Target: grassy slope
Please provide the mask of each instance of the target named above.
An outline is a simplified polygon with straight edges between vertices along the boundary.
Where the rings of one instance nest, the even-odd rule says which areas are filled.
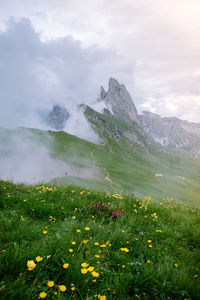
[[[122,197],[78,188],[71,186],[34,186],[14,185],[8,182],[0,181],[0,203],[1,207],[0,228],[1,226],[0,237],[2,247],[0,259],[0,295],[1,299],[38,299],[40,293],[45,291],[47,299],[108,299],[199,299],[200,289],[200,250],[200,219],[199,210],[168,200],[160,202],[154,202],[147,199],[142,201],[130,196]],[[87,262],[100,275],[96,279],[89,270],[85,275],[81,273],[81,266],[82,262]],[[39,262],[34,270],[28,272],[26,264],[28,260],[35,260],[38,255],[44,259]],[[101,201],[110,203],[108,208],[104,207],[99,211],[90,205],[97,202],[100,206]],[[124,215],[113,220],[112,213],[119,209]],[[65,285],[68,289],[64,293],[59,290],[58,285]],[[47,282],[54,280],[54,287],[48,287]],[[67,269],[62,268],[64,263],[70,264]],[[123,252],[121,248],[127,248],[129,252]],[[70,290],[75,284],[75,291]],[[68,249],[74,249],[71,254]],[[89,227],[88,232],[84,227]]]
[[[99,189],[115,191],[132,192],[143,198],[146,195],[150,195],[155,199],[159,200],[163,197],[172,197],[176,200],[183,201],[187,203],[191,203],[195,206],[200,206],[199,196],[200,192],[200,160],[192,158],[190,155],[184,152],[165,152],[153,149],[151,150],[151,154],[146,153],[136,145],[133,144],[133,150],[117,143],[111,139],[107,138],[108,143],[103,146],[95,145],[62,132],[60,133],[52,133],[56,145],[53,152],[64,160],[79,161],[84,164],[94,165],[99,168],[104,176],[106,176],[106,170],[112,180],[112,185],[102,177],[98,182],[94,180],[93,183],[88,184],[81,179],[77,182],[91,188],[92,186]],[[161,178],[157,178],[153,175],[157,173],[161,173],[165,176]],[[63,177],[62,183],[73,182],[69,179]]]
[[[153,148],[148,152],[144,152],[140,146],[132,143],[132,149],[124,143],[119,144],[106,136],[104,137],[107,141],[104,146],[96,145],[76,137],[63,132],[47,132],[35,129],[26,129],[26,133],[31,131],[36,138],[43,144],[48,146],[52,155],[60,158],[65,161],[80,167],[89,167],[98,169],[102,175],[100,178],[94,178],[88,179],[67,177],[59,178],[52,183],[74,184],[90,188],[94,188],[100,190],[113,192],[115,191],[133,193],[140,197],[150,195],[155,199],[159,201],[162,197],[172,197],[176,200],[182,201],[195,206],[200,207],[200,202],[199,198],[200,190],[200,159],[195,159],[185,152],[165,152],[157,150]],[[24,135],[23,130],[19,132],[9,131],[9,134],[3,134],[1,129],[0,136],[6,140],[11,135]],[[161,179],[154,176],[155,173],[161,173],[164,175]],[[112,179],[112,183],[104,178],[108,175]]]

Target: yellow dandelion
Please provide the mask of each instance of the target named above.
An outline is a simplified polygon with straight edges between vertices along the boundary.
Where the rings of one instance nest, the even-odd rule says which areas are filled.
[[[72,245],[76,245],[76,242],[72,242]]]
[[[44,232],[43,230],[43,234],[47,234],[47,233],[46,229]]]
[[[148,243],[152,243],[152,240],[148,240]]]
[[[100,244],[97,242],[95,242],[94,245],[97,246]]]
[[[71,290],[74,291],[75,289],[75,287],[71,287]]]
[[[45,292],[41,292],[39,295],[39,297],[43,299],[46,298],[47,294]]]
[[[68,263],[64,263],[63,266],[64,269],[66,269],[70,266],[69,265]]]
[[[79,233],[82,231],[78,229],[75,231]]]
[[[48,281],[47,285],[50,287],[53,287],[54,285],[54,281]]]
[[[75,218],[76,220],[76,216],[72,216],[73,221]]]
[[[150,248],[154,247],[150,244],[150,245],[147,246]]]
[[[94,267],[90,266],[87,270],[90,272],[94,271]]]
[[[99,246],[102,248],[107,247],[105,246],[107,245],[103,244]]]
[[[73,252],[73,249],[70,248],[68,251],[71,253]]]
[[[100,255],[95,255],[96,258],[100,258]]]
[[[88,231],[90,230],[90,227],[85,227],[85,230]]]

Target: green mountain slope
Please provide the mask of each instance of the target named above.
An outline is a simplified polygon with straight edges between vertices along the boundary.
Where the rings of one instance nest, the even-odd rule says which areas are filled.
[[[76,176],[64,175],[53,179],[52,183],[74,184],[95,189],[113,192],[133,193],[140,197],[151,195],[153,199],[160,201],[163,198],[172,197],[176,200],[182,201],[196,206],[200,205],[199,197],[200,191],[200,161],[184,151],[164,152],[151,147],[147,150],[135,143],[125,138],[118,142],[103,133],[101,135],[105,141],[103,144],[99,145],[94,144],[63,132],[50,132],[34,129],[23,129],[14,131],[1,129],[0,134],[0,143],[8,144],[11,137],[22,137],[26,136],[25,140],[28,144],[30,138],[46,148],[50,154],[50,157],[58,159],[62,162],[69,164],[71,169],[78,169]],[[164,176],[158,178],[154,175],[160,173]]]

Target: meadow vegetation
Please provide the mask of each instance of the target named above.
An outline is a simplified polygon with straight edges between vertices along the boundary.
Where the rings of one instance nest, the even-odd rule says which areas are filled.
[[[199,299],[200,291],[200,216],[198,208],[188,206],[181,202],[176,202],[171,198],[166,198],[159,202],[153,201],[148,195],[143,200],[130,195],[102,192],[84,189],[76,186],[66,185],[57,186],[53,185],[16,185],[1,179],[0,184],[0,204],[1,208],[0,227],[1,252],[0,259],[0,299],[102,299]]]

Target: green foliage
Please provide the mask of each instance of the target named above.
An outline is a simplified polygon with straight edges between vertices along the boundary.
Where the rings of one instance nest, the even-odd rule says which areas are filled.
[[[116,193],[104,193],[92,190],[88,190],[75,186],[67,186],[43,185],[37,186],[15,185],[6,181],[0,181],[0,205],[1,209],[0,226],[1,253],[0,260],[0,295],[1,299],[36,299],[46,295],[46,299],[192,299],[198,299],[200,292],[200,248],[200,218],[199,209],[186,206],[182,203],[176,203],[170,198],[157,202],[152,201],[149,196],[142,200],[126,195],[120,195]],[[36,266],[28,271],[27,262],[33,260]],[[113,218],[112,214],[116,211],[120,211],[123,215]],[[52,287],[47,286],[49,281],[55,282]],[[66,291],[62,291],[62,285],[66,286]],[[80,265],[87,262],[86,267]]]

